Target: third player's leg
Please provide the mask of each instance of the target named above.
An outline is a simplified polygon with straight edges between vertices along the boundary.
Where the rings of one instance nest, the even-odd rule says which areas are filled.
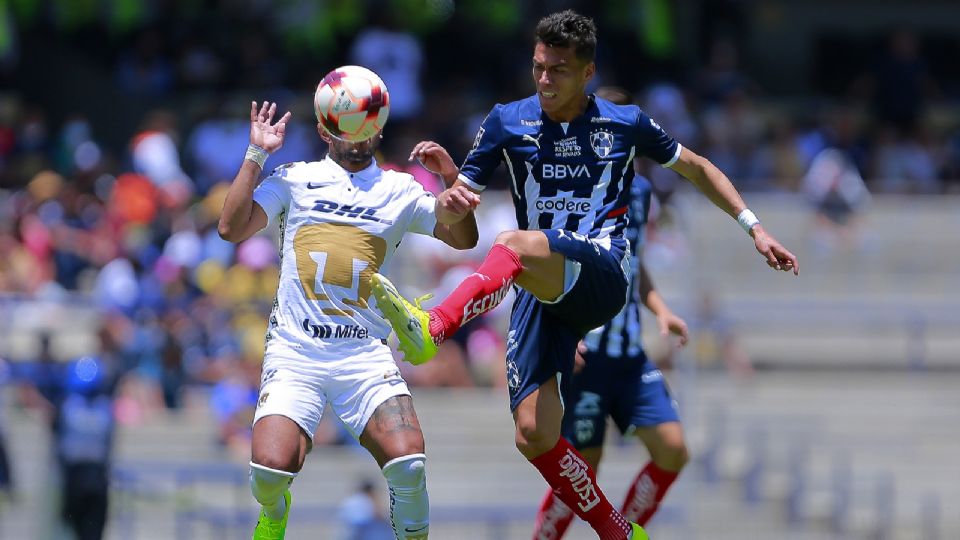
[[[654,426],[637,428],[636,433],[647,449],[653,463],[662,470],[676,473],[681,471],[689,459],[688,449],[685,442],[682,426],[680,422],[667,422]]]
[[[649,521],[658,510],[660,503],[688,460],[688,452],[684,440],[681,424],[676,421],[668,421],[653,426],[638,428],[637,434],[649,451],[652,459],[639,472],[629,487],[622,509],[623,514],[633,521],[643,526]]]
[[[583,448],[578,449],[586,462],[593,468],[595,472],[598,472],[603,453],[603,446],[599,447]]]

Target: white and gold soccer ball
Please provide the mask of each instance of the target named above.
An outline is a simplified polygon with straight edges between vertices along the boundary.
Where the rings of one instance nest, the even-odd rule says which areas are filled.
[[[350,65],[337,68],[327,74],[318,85],[314,98],[314,107],[317,118],[322,127],[333,137],[350,142],[360,142],[371,138],[383,129],[389,114],[389,94],[383,81],[372,71],[363,67]]]

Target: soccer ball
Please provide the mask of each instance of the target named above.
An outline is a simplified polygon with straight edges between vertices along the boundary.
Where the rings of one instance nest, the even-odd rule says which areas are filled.
[[[324,77],[317,87],[314,98],[314,108],[318,121],[327,133],[338,139],[353,142],[365,141],[380,132],[386,123],[389,113],[389,94],[383,81],[371,70],[358,66],[343,66],[333,70]]]

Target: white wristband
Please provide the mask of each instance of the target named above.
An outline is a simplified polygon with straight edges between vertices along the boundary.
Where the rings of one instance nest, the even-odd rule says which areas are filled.
[[[265,149],[254,144],[249,144],[245,156],[245,160],[249,160],[259,165],[262,171],[264,167],[265,162],[269,154]]]
[[[752,228],[756,225],[760,223],[760,221],[752,211],[748,209],[743,209],[736,218],[741,227],[749,234]]]

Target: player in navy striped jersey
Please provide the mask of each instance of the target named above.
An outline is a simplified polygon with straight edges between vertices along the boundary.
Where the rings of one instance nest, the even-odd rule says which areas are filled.
[[[408,303],[386,279],[374,274],[371,286],[379,308],[397,333],[406,361],[424,363],[436,353],[437,344],[455,332],[461,325],[497,305],[514,284],[520,289],[513,307],[507,346],[507,374],[518,450],[536,467],[557,495],[604,540],[647,537],[640,526],[628,523],[609,502],[596,484],[594,471],[560,434],[563,411],[560,386],[568,384],[578,341],[590,330],[606,323],[624,307],[628,287],[629,249],[623,233],[627,220],[634,157],[645,156],[684,175],[714,202],[748,229],[757,249],[773,269],[798,271],[797,259],[762,228],[725,175],[704,158],[681,146],[636,106],[619,106],[584,91],[595,72],[596,29],[592,20],[569,10],[543,18],[537,26],[532,72],[537,91],[530,98],[494,107],[483,123],[456,182],[480,193],[501,161],[507,164],[519,230],[500,233],[482,265],[438,306],[428,311],[421,308],[421,299]]]
[[[671,333],[679,336],[680,344],[686,345],[687,324],[671,310],[656,290],[641,260],[645,228],[651,200],[651,184],[645,177],[638,177],[633,180],[628,225],[624,234],[631,247],[631,283],[625,307],[605,325],[590,332],[579,345],[571,385],[565,389],[564,402],[569,405],[564,412],[562,434],[595,470],[601,460],[608,415],[612,418],[622,434],[638,436],[648,450],[651,460],[632,481],[620,510],[626,519],[644,526],[656,511],[660,501],[687,461],[688,454],[675,402],[659,369],[645,354],[641,342],[641,302],[656,316],[660,334],[665,337]],[[548,489],[541,506],[534,527],[533,540],[558,540],[563,537],[575,514]],[[622,104],[630,103],[627,93],[618,89],[602,88],[596,93]]]

